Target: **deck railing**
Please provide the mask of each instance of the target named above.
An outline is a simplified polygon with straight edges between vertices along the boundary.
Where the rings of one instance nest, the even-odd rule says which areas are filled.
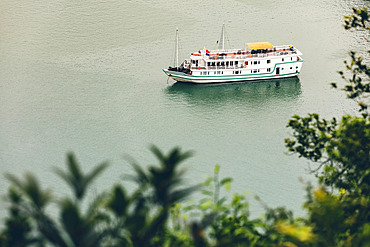
[[[283,46],[277,46],[273,48],[269,49],[263,49],[259,50],[258,49],[259,53],[257,53],[257,50],[242,49],[220,50],[213,50],[209,52],[211,53],[205,53],[205,51],[201,51],[200,53],[195,53],[196,56],[202,56],[202,58],[213,60],[234,59],[246,59],[254,57],[255,58],[270,57],[275,56],[290,55],[297,54],[297,51],[293,46],[289,45],[285,45]]]
[[[212,60],[216,60],[233,59],[240,59],[257,58],[270,57],[277,56],[290,55],[297,54],[297,51],[286,51],[288,50],[282,51],[284,50],[280,51],[277,50],[276,52],[261,53],[253,54],[248,53],[246,54],[221,56],[214,55],[216,56],[209,55],[205,56],[202,57],[204,58]]]
[[[197,67],[194,66],[190,68],[193,70],[207,70],[205,71],[212,70],[210,71],[217,70],[231,69],[230,70],[238,69],[238,70],[243,68],[243,66],[216,66],[200,67],[199,66]]]

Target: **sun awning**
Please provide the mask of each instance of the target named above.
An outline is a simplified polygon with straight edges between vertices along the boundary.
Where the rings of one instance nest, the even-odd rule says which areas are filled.
[[[271,43],[267,42],[256,42],[254,43],[246,43],[251,50],[260,49],[266,49],[273,48],[273,45]]]

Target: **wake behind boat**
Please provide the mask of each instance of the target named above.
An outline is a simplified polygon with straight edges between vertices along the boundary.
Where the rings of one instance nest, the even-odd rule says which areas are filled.
[[[216,83],[237,82],[253,80],[272,79],[298,76],[303,65],[302,53],[292,45],[273,46],[270,42],[266,42],[246,43],[246,47],[241,49],[225,49],[224,44],[224,27],[223,25],[221,39],[221,49],[213,50],[203,49],[197,52],[192,53],[189,61],[185,60],[179,67],[178,62],[178,30],[176,30],[176,65],[167,69],[162,69],[165,74],[178,82],[199,83]]]

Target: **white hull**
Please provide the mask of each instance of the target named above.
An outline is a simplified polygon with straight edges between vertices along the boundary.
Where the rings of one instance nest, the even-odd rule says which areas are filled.
[[[271,79],[284,78],[298,76],[301,69],[302,64],[303,60],[298,61],[290,62],[279,64],[279,67],[275,65],[274,69],[270,72],[260,73],[248,73],[251,71],[247,69],[242,69],[240,74],[226,74],[227,70],[223,70],[225,73],[221,75],[208,75],[208,71],[206,75],[192,75],[182,72],[175,71],[171,71],[167,69],[163,69],[163,72],[168,76],[178,82],[193,83],[199,84],[216,83],[242,82],[245,81],[266,80]],[[210,71],[210,74],[214,73],[214,71]],[[278,73],[276,69],[278,68]]]

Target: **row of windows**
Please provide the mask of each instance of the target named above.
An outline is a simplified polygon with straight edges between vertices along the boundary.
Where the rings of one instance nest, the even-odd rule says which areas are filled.
[[[221,62],[207,62],[207,66],[234,66],[234,65],[236,66],[240,63],[237,61],[228,61],[224,62],[225,61]],[[256,65],[261,63],[261,61],[250,61],[250,65]],[[248,65],[249,63],[249,61],[245,61],[245,65]],[[271,61],[272,60],[267,60],[267,63],[270,63]]]
[[[218,74],[216,75],[224,74],[223,71],[213,71],[214,76],[215,75]],[[250,70],[250,73],[259,73],[260,71],[260,69],[256,69],[254,70]],[[242,71],[241,70],[240,70],[233,71],[233,74],[242,74]],[[202,74],[200,75],[209,75],[210,73],[211,72],[204,71],[200,73]],[[271,72],[272,68],[267,68],[267,72]],[[296,69],[298,69],[298,66],[296,66]],[[290,69],[293,69],[293,67],[290,67]],[[281,70],[284,70],[284,68],[281,68]]]
[[[223,74],[223,71],[214,71],[213,75],[214,73],[214,75],[219,74],[217,75]],[[201,75],[208,75],[211,73],[209,72],[201,72]]]
[[[223,62],[207,62],[207,65],[210,66],[226,66],[224,65],[229,66],[234,66],[234,63],[236,67],[238,65],[238,61],[225,61],[227,62],[221,61]]]

